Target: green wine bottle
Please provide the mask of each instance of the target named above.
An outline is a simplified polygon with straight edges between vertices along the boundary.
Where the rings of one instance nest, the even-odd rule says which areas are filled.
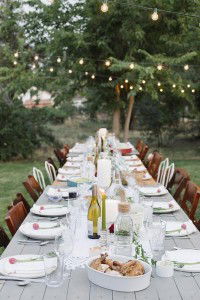
[[[91,239],[98,239],[100,238],[99,231],[99,219],[101,215],[101,211],[100,206],[98,202],[97,190],[97,186],[96,183],[93,187],[92,193],[92,197],[88,211],[88,237]]]

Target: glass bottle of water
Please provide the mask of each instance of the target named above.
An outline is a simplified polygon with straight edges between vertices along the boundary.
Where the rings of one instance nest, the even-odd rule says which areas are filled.
[[[124,188],[122,185],[121,181],[120,172],[117,170],[112,173],[114,173],[113,176],[112,184],[111,185],[107,191],[107,195],[110,199],[117,200],[121,200],[121,192],[126,190]]]
[[[120,202],[118,205],[118,216],[114,225],[115,243],[114,241],[115,247],[115,254],[120,255],[131,256],[132,252],[133,229],[133,225],[132,220],[130,214],[130,204],[126,202]]]

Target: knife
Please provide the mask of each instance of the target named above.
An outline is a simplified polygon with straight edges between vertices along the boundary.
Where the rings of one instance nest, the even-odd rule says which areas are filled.
[[[24,278],[17,277],[7,276],[0,276],[0,280],[4,280],[17,281],[26,281],[40,283],[44,283],[45,281],[44,279]]]

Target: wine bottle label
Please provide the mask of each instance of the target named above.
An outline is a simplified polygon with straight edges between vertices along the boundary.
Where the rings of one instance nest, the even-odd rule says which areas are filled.
[[[88,220],[88,236],[93,236],[91,235],[96,234],[98,235],[100,231],[99,232],[100,228],[100,223],[98,219],[97,223],[97,227],[96,225],[94,229],[93,222],[93,221]]]

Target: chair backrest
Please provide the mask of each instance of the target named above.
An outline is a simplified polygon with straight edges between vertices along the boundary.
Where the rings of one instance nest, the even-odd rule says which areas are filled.
[[[141,151],[139,155],[138,155],[141,160],[143,161],[144,160],[147,153],[149,149],[149,146],[145,144],[144,143]]]
[[[10,241],[5,231],[1,225],[0,227],[0,247],[2,247],[6,248],[8,245]]]
[[[5,219],[5,220],[10,231],[12,235],[14,235],[26,217],[27,216],[27,212],[22,201],[13,206],[7,213],[7,215]]]
[[[45,167],[49,180],[51,184],[53,183],[56,177],[56,172],[54,166],[47,161],[45,161]]]
[[[56,172],[56,175],[58,173],[58,169],[56,165],[51,157],[50,156],[47,160],[47,162],[54,166],[54,168]]]
[[[42,189],[44,190],[46,186],[43,174],[41,171],[42,170],[40,170],[35,167],[33,167],[33,175],[35,179],[39,184]]]
[[[182,168],[175,168],[174,174],[173,175],[171,179],[168,184],[167,188],[170,190],[176,185],[177,185],[183,180],[181,179],[185,178],[187,182],[188,181],[190,180],[190,176],[186,170]]]
[[[180,204],[183,209],[187,214],[192,221],[196,220],[195,219],[195,214],[198,207],[200,196],[200,195],[198,192],[198,190],[197,185],[190,181],[187,182],[187,183],[183,197],[180,203]]]
[[[24,197],[21,193],[17,193],[16,196],[16,197],[13,201],[11,205],[8,206],[8,210],[9,210],[15,205],[21,201],[22,201],[27,212],[31,211],[30,210],[30,206],[26,199]]]
[[[166,172],[164,183],[164,186],[167,187],[168,185],[168,184],[172,178],[174,173],[175,168],[175,164],[173,163],[171,164],[167,167]]]
[[[69,152],[70,147],[68,147],[70,146],[66,144],[62,147],[64,148],[60,150],[63,152],[63,153],[65,157],[66,157]]]
[[[162,157],[160,153],[156,151],[153,154],[153,156],[149,163],[147,168],[149,172],[154,179],[157,179],[157,177],[159,166],[162,160]]]
[[[157,182],[162,184],[165,185],[165,181],[167,169],[169,165],[169,159],[167,158],[161,162],[158,169]]]
[[[138,139],[136,143],[135,149],[136,148],[138,150],[139,154],[140,154],[143,148],[144,142],[140,139]]]
[[[36,202],[41,194],[42,194],[43,191],[38,183],[32,175],[28,175],[28,179],[24,182],[23,183],[24,186],[30,195],[34,202]]]
[[[34,177],[35,176],[29,175],[28,176],[28,181],[34,190],[36,190],[39,194],[40,196],[43,192],[43,190],[39,184]]]
[[[66,155],[59,149],[54,149],[54,153],[57,158],[60,165],[61,168],[65,163],[66,161]]]

